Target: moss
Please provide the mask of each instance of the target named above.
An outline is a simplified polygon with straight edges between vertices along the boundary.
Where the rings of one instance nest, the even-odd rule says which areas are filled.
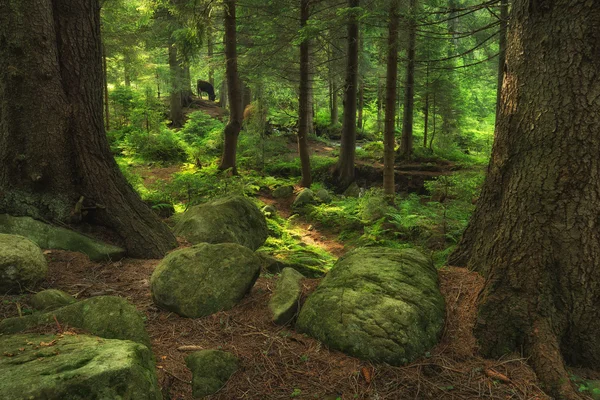
[[[204,350],[189,354],[185,359],[187,367],[192,371],[192,389],[194,397],[199,398],[215,393],[224,386],[227,381],[238,368],[238,361],[235,356],[229,353],[217,350]]]
[[[76,302],[76,299],[70,295],[62,291],[54,289],[47,289],[39,292],[30,298],[30,302],[33,307],[37,310],[44,311],[49,310],[53,310]]]
[[[304,277],[302,274],[291,268],[284,268],[275,288],[273,295],[269,303],[269,308],[272,314],[272,318],[273,322],[280,325],[284,325],[292,321],[298,311],[301,294],[301,281]]]
[[[45,278],[48,270],[47,263],[39,247],[32,241],[22,236],[5,234],[0,233],[0,292],[5,293],[11,291],[17,291],[33,285]]]

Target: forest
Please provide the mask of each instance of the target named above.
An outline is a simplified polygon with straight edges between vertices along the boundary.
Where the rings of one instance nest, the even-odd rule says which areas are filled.
[[[0,1],[0,400],[181,399],[600,399],[600,111],[600,3],[593,0],[17,0]]]

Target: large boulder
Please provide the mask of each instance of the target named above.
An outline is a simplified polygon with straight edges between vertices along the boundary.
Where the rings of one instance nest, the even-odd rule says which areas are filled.
[[[43,249],[55,249],[72,251],[84,253],[93,261],[114,260],[118,260],[124,257],[126,253],[124,249],[105,243],[96,240],[73,231],[60,227],[53,226],[36,220],[29,217],[14,217],[7,214],[0,214],[0,233],[20,235],[28,238],[34,242]]]
[[[273,294],[269,303],[269,308],[272,315],[272,320],[275,324],[282,325],[290,323],[297,314],[299,308],[302,291],[301,281],[304,277],[302,274],[291,268],[284,268],[276,285]]]
[[[0,233],[0,293],[6,293],[12,291],[19,291],[35,284],[45,278],[48,270],[47,263],[41,249],[32,241],[22,236],[5,234]]]
[[[292,207],[296,208],[300,208],[310,204],[316,204],[317,200],[314,193],[311,189],[306,188],[299,192],[298,194],[294,200],[292,204]]]
[[[260,273],[260,261],[256,255],[246,247],[232,243],[212,244],[202,243],[191,247],[178,250],[171,253],[162,260],[153,273],[150,281],[152,296],[155,303],[161,307],[187,317],[202,317],[223,310],[229,309],[239,302],[252,287]]]
[[[175,234],[184,238],[193,244],[202,243],[236,243],[254,250],[263,245],[268,235],[268,231],[264,214],[248,198],[237,196],[217,200],[201,205],[190,208],[181,218],[175,227]]]
[[[220,390],[231,376],[238,368],[238,360],[233,354],[217,350],[203,350],[189,354],[185,359],[186,364],[192,373],[192,393],[194,398],[201,398],[215,393]]]
[[[285,185],[287,186],[280,186],[273,190],[272,194],[273,198],[286,198],[292,196],[294,192],[294,187],[290,185]]]
[[[0,399],[27,400],[33,399],[58,400],[118,399],[125,400],[160,400],[162,396],[157,381],[151,351],[145,346],[129,341],[101,339],[97,337],[82,335],[27,335],[0,336]]]
[[[97,296],[68,305],[46,313],[37,313],[22,317],[8,318],[0,321],[0,334],[11,334],[21,332],[42,325],[59,323],[64,326],[79,328],[103,338],[129,340],[143,344],[150,348],[150,339],[144,327],[144,322],[141,315],[134,306],[122,298],[114,296]]]
[[[76,302],[77,300],[72,296],[62,291],[55,289],[47,289],[37,293],[31,297],[30,302],[33,308],[40,311],[47,311],[56,309]]]
[[[445,307],[444,300],[438,288],[437,271],[430,260],[415,250],[400,250],[384,248],[360,248],[349,253],[339,260],[312,295],[306,301],[298,317],[296,329],[316,338],[332,348],[360,358],[397,365],[403,365],[423,355],[438,342],[444,325]]]

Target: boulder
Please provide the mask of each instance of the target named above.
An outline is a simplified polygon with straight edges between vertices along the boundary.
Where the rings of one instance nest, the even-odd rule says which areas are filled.
[[[371,247],[357,249],[340,258],[312,295],[307,300],[301,310],[296,325],[297,330],[311,335],[332,348],[363,359],[397,365],[403,365],[423,355],[437,343],[444,327],[445,307],[444,300],[438,288],[437,272],[431,261],[419,252],[411,249],[402,250]]]
[[[55,249],[72,251],[84,253],[93,261],[118,260],[124,257],[126,253],[124,249],[105,243],[96,240],[73,231],[60,227],[53,226],[33,219],[29,217],[15,217],[5,214],[0,214],[0,233],[21,235],[30,239],[43,249]]]
[[[354,197],[356,198],[361,197],[362,190],[361,189],[356,182],[353,182],[342,194],[346,197]]]
[[[215,393],[219,391],[238,368],[238,359],[232,354],[227,352],[216,350],[203,350],[189,354],[185,359],[186,364],[192,373],[192,393],[194,398],[201,398]]]
[[[114,296],[99,296],[77,302],[46,313],[38,313],[22,317],[8,318],[0,321],[0,334],[13,334],[42,325],[50,324],[55,325],[57,320],[62,326],[69,326],[82,329],[94,335],[109,339],[115,339],[130,340],[150,347],[150,339],[144,327],[144,322],[141,315],[134,306],[122,298]]]
[[[56,309],[76,302],[77,300],[72,296],[62,291],[54,289],[47,289],[49,290],[44,290],[37,293],[31,297],[30,302],[33,308],[40,311],[47,311]]]
[[[331,203],[331,202],[333,198],[329,191],[325,189],[321,188],[323,189],[318,190],[315,196],[316,196],[317,200],[322,203]]]
[[[307,188],[306,188],[299,192],[294,201],[291,206],[297,208],[307,205],[316,203],[316,199],[313,191]]]
[[[0,292],[2,294],[13,291],[18,291],[34,285],[45,278],[48,270],[47,263],[41,249],[32,241],[22,236],[5,234],[0,233]]]
[[[49,335],[30,334],[0,337],[0,399],[27,400],[33,399],[56,400],[116,399],[129,400],[160,400],[162,396],[158,384],[151,351],[145,346],[129,341],[104,339],[86,335]]]
[[[301,282],[304,277],[302,274],[291,268],[284,268],[275,287],[273,294],[269,303],[269,308],[272,314],[272,319],[275,324],[282,325],[290,323],[297,314],[299,308],[302,291]]]
[[[268,231],[264,214],[248,198],[237,196],[217,200],[201,205],[190,208],[181,218],[175,227],[175,234],[184,238],[193,244],[202,243],[236,243],[254,250],[263,245],[268,235]]]
[[[267,218],[275,217],[277,215],[277,211],[275,207],[271,205],[267,205],[262,208],[262,210],[261,210],[263,213]]]
[[[262,252],[257,252],[261,262],[262,268],[267,272],[273,274],[281,273],[286,268],[294,269],[303,275],[309,278],[318,278],[323,276],[328,272],[323,266],[323,260],[305,258],[306,263],[291,261],[284,259],[276,258]]]
[[[254,253],[246,247],[232,243],[212,244],[202,243],[191,247],[182,249],[172,252],[163,259],[156,268],[151,277],[150,283],[153,301],[159,306],[182,316],[195,318],[212,314],[222,310],[230,309],[242,299],[251,289],[260,273],[260,261]]]
[[[286,198],[292,196],[294,192],[294,187],[290,185],[285,185],[287,186],[280,186],[273,190],[272,194],[273,198]]]

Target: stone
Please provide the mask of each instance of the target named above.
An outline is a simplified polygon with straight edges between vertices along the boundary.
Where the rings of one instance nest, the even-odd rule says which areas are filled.
[[[250,250],[246,247],[232,243],[212,244],[202,243],[192,247],[180,249],[169,254],[157,266],[151,277],[150,283],[153,301],[159,306],[182,316],[195,318],[205,316],[234,307],[251,289],[259,275],[261,266],[259,258]]]
[[[32,296],[30,302],[33,308],[40,311],[47,311],[56,309],[76,302],[77,300],[72,296],[62,291],[54,289],[48,289],[39,292]]]
[[[292,204],[292,207],[298,208],[307,205],[316,203],[316,199],[314,193],[311,189],[306,188],[299,192],[297,196]]]
[[[294,187],[290,185],[285,185],[287,186],[280,186],[273,190],[272,194],[273,198],[286,198],[292,196],[294,192]]]
[[[291,322],[298,313],[302,291],[301,281],[304,277],[302,274],[291,268],[284,268],[278,280],[269,304],[269,308],[272,314],[272,321],[276,324],[281,325],[285,325]]]
[[[100,296],[90,298],[44,313],[37,313],[22,317],[8,318],[0,321],[0,334],[13,334],[42,325],[50,324],[55,325],[57,320],[62,326],[69,326],[82,329],[94,335],[109,339],[130,340],[151,347],[150,339],[144,327],[144,322],[141,315],[134,306],[122,298],[114,296]]]
[[[29,217],[14,217],[7,214],[0,214],[0,233],[21,235],[30,239],[43,249],[55,249],[72,251],[84,253],[93,261],[118,260],[125,256],[126,251],[122,248],[99,241],[70,230],[60,227],[53,226],[33,219]]]
[[[306,259],[306,263],[303,263],[291,261],[274,257],[259,251],[256,254],[260,259],[263,270],[269,273],[274,274],[281,273],[286,268],[291,268],[309,278],[318,278],[324,276],[328,271],[323,267],[323,263],[319,260],[315,258],[314,260]]]
[[[266,217],[269,218],[275,217],[277,215],[277,211],[275,207],[271,205],[266,205],[261,210]]]
[[[305,303],[300,312],[296,325],[297,331],[311,335],[331,348],[362,359],[399,366],[410,362],[423,355],[437,343],[444,327],[445,303],[439,290],[437,272],[431,260],[415,250],[409,249],[402,250],[385,248],[371,247],[355,249],[340,259]]]
[[[186,366],[192,371],[192,393],[194,398],[201,398],[218,392],[238,369],[238,360],[233,354],[218,350],[203,350],[194,352],[185,357]]]
[[[147,347],[135,342],[101,338],[85,335],[50,335],[28,334],[26,335],[0,336],[0,399],[15,400],[43,399],[48,400],[84,400],[88,399],[107,400],[111,399],[132,400],[158,400],[162,398],[155,371],[152,353]]]
[[[361,189],[356,182],[354,182],[342,193],[346,197],[354,197],[356,198],[361,197],[361,193],[362,193]]]
[[[318,190],[315,196],[319,202],[328,204],[329,202],[330,204],[333,198],[331,194],[330,194],[328,190],[322,188]]]
[[[181,218],[175,227],[175,234],[184,238],[193,244],[204,243],[236,243],[255,250],[264,244],[268,235],[268,231],[265,217],[255,204],[245,197],[237,196],[220,199],[201,205],[190,208]]]
[[[17,292],[33,286],[46,277],[48,269],[46,260],[40,248],[32,241],[23,236],[6,234],[0,233],[0,293]]]

